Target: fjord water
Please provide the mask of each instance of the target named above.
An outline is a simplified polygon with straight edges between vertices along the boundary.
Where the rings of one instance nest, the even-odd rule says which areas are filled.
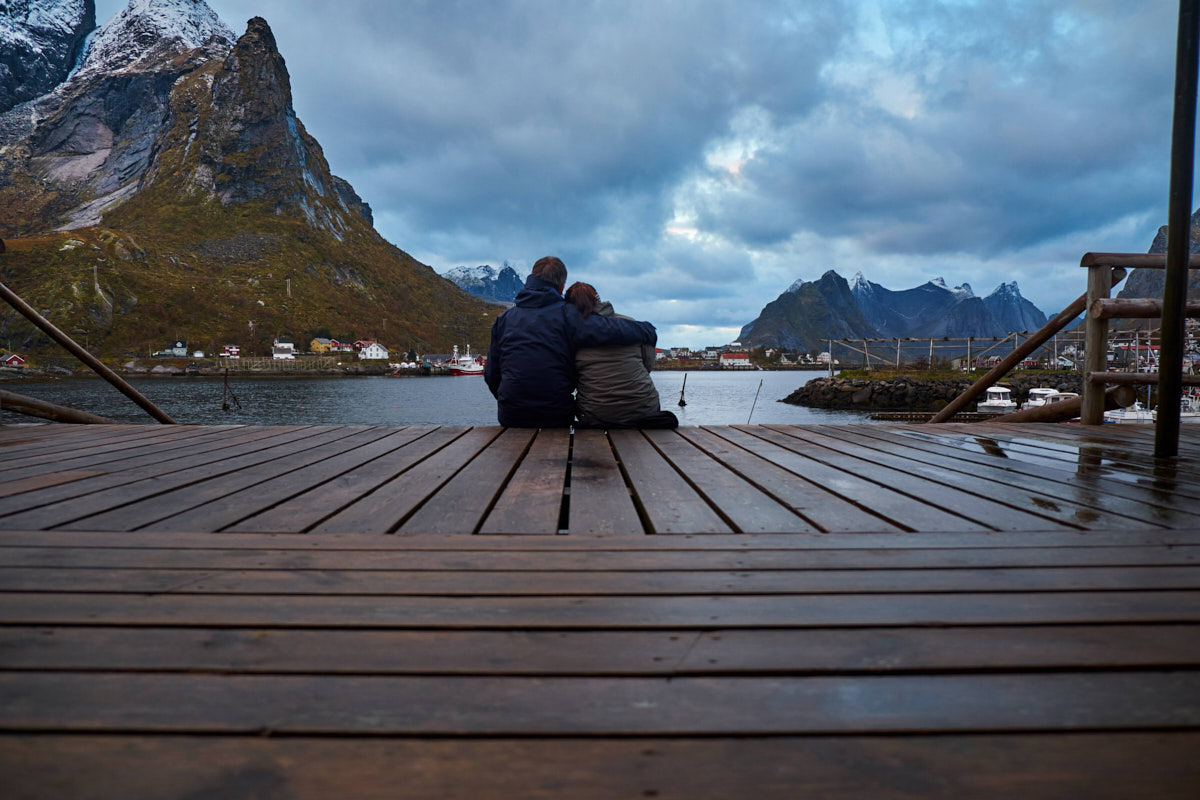
[[[279,425],[306,424],[398,425],[496,425],[496,404],[481,377],[325,377],[319,378],[231,376],[230,385],[241,405],[240,409],[230,400],[230,411],[222,411],[223,380],[212,377],[178,377],[130,378],[130,383],[179,423]],[[677,406],[685,372],[652,372],[664,409],[672,410],[684,425],[746,424],[761,379],[762,386],[751,422],[760,423],[801,424],[863,421],[862,413],[811,409],[777,402],[811,379],[827,373],[816,371],[789,371],[687,372],[686,407]],[[153,423],[151,417],[98,377],[4,382],[4,389],[129,423]],[[34,419],[4,411],[5,423],[30,422]]]

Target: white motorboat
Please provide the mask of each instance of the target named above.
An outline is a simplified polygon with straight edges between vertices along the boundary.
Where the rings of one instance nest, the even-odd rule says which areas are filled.
[[[1138,400],[1132,405],[1126,408],[1104,412],[1104,421],[1109,423],[1126,424],[1134,424],[1151,423],[1155,420],[1154,413],[1143,406]]]
[[[1045,404],[1050,405],[1079,397],[1079,394],[1074,392],[1055,392],[1045,398]]]
[[[1186,395],[1181,398],[1180,423],[1200,423],[1200,397],[1192,395]],[[1157,408],[1151,412],[1153,420],[1157,422]]]
[[[1047,398],[1054,394],[1058,394],[1057,390],[1047,387],[1036,387],[1029,390],[1027,399],[1020,409],[1025,410],[1044,406],[1047,402]]]
[[[993,386],[987,390],[985,400],[977,404],[977,412],[982,413],[998,414],[1011,413],[1017,409],[1017,403],[1011,400],[1011,390],[1004,387]]]

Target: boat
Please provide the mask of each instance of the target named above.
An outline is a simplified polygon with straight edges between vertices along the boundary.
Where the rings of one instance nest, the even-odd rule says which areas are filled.
[[[998,414],[1011,413],[1017,409],[1017,403],[1011,400],[1011,389],[994,386],[987,390],[985,400],[977,404],[977,412],[988,414]]]
[[[1050,405],[1072,399],[1078,398],[1080,394],[1073,392],[1056,392],[1045,397],[1045,404]]]
[[[1047,387],[1036,387],[1029,390],[1027,399],[1020,409],[1025,410],[1044,406],[1051,395],[1058,394],[1057,390]]]
[[[1200,397],[1193,395],[1186,395],[1181,398],[1180,423],[1200,423]],[[1153,421],[1157,422],[1157,408],[1152,411]]]
[[[484,369],[484,357],[470,355],[470,345],[467,345],[465,355],[460,356],[457,345],[453,349],[453,355],[448,365],[451,376],[470,376],[483,375]]]
[[[1104,412],[1104,423],[1131,424],[1152,423],[1155,419],[1154,412],[1145,408],[1139,401],[1135,401],[1132,405],[1126,408]]]

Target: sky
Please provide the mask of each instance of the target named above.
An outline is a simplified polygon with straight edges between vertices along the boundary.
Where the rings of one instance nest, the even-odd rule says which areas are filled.
[[[725,344],[796,280],[815,280],[829,269],[901,290],[941,276],[951,286],[967,283],[982,297],[1010,280],[1049,317],[1086,289],[1079,258],[1086,251],[1145,252],[1166,218],[1177,4],[1164,0],[450,0],[207,0],[239,35],[252,15],[268,20],[290,73],[296,113],[323,148],[331,167],[371,205],[379,233],[435,270],[507,262],[524,274],[544,254],[562,257],[572,280],[591,282],[620,312],[655,323],[661,346]],[[97,19],[104,22],[126,4],[120,0],[97,0]]]

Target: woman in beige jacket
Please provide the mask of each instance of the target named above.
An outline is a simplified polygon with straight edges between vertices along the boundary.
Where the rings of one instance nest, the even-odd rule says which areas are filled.
[[[579,427],[630,428],[674,428],[679,424],[675,414],[660,409],[660,398],[649,374],[656,358],[653,345],[633,345],[578,349],[575,364],[577,375],[575,407]],[[607,317],[629,318],[616,314],[608,301],[601,301],[595,289],[589,284],[576,282],[566,290],[565,299],[577,307],[584,318],[594,314]]]

